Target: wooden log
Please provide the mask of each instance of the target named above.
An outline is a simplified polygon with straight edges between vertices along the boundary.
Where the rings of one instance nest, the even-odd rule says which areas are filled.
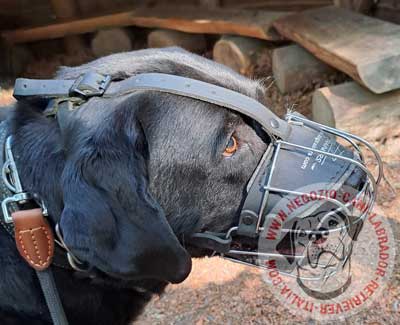
[[[388,0],[380,0],[376,5],[373,12],[373,15],[377,18],[394,23],[399,24],[400,24],[400,4],[398,1]]]
[[[53,9],[56,16],[57,20],[62,21],[69,20],[67,19],[72,19],[77,16],[77,8],[76,4],[74,0],[50,0]],[[75,35],[67,35],[64,40],[64,45],[65,49],[69,54],[73,55],[82,52],[85,47],[84,41],[79,36]]]
[[[249,0],[245,1],[241,0],[224,0],[223,5],[230,8],[251,9],[279,10],[280,11],[301,11],[313,8],[331,5],[333,0],[284,0],[286,1],[278,0]]]
[[[312,102],[312,112],[313,118],[316,122],[339,128],[364,137],[369,141],[387,142],[384,148],[379,148],[382,154],[382,150],[387,151],[388,155],[397,154],[396,158],[400,153],[400,91],[396,91],[381,95],[377,95],[369,91],[365,88],[354,82],[350,82],[334,86],[321,88],[314,92]],[[335,118],[336,123],[332,123]]]
[[[201,6],[210,9],[218,8],[221,4],[221,1],[219,0],[199,0],[200,7]]]
[[[310,85],[314,82],[319,80],[334,72],[334,69],[316,58],[306,50],[297,45],[291,45],[289,46],[275,49],[272,53],[272,69],[275,82],[280,91],[285,94],[286,93],[298,90]]]
[[[131,35],[126,29],[122,28],[112,28],[98,31],[91,41],[91,48],[93,53],[96,57],[100,57],[114,53],[129,51],[133,50]]]
[[[400,88],[400,36],[400,26],[342,9],[334,6],[307,11],[279,19],[273,24],[282,35],[300,44],[321,60],[348,74],[354,79],[376,93],[381,93]]]
[[[376,2],[373,0],[333,0],[333,2],[335,6],[351,10],[362,13],[369,13]]]
[[[181,47],[189,51],[197,53],[203,53],[206,49],[206,40],[203,34],[191,34],[178,31],[170,30],[155,30],[148,34],[147,43],[149,48],[159,48],[163,47],[176,46]]]
[[[215,61],[223,64],[242,74],[246,75],[250,73],[252,68],[256,62],[263,48],[265,50],[265,42],[260,40],[248,38],[240,36],[225,35],[220,40],[215,43],[213,50],[213,58]]]
[[[339,125],[343,125],[344,121],[348,119],[348,123],[355,123],[350,119],[354,117],[352,114],[356,111],[365,111],[367,106],[369,111],[373,106],[379,112],[381,106],[396,106],[400,116],[400,90],[381,95],[374,94],[365,88],[354,82],[347,82],[345,83],[328,87],[320,88],[314,92],[312,100],[312,118],[317,122],[331,126],[335,126],[335,121],[339,121]]]
[[[178,7],[174,8],[168,7],[164,8],[156,7],[150,10],[147,8],[140,8],[130,11],[108,14],[101,16],[84,18],[42,26],[29,28],[25,28],[9,31],[2,31],[0,36],[10,43],[20,43],[59,38],[71,35],[93,32],[100,28],[120,27],[133,25],[143,27],[171,29],[191,33],[228,34],[234,34],[253,37],[268,40],[281,40],[282,38],[276,33],[272,27],[272,22],[278,18],[288,14],[284,12],[272,12],[243,10],[211,9],[192,7]]]

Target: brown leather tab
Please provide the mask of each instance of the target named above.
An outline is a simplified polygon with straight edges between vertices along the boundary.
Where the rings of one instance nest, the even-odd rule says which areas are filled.
[[[32,267],[37,270],[44,270],[50,265],[54,254],[54,238],[53,233],[47,221],[44,217],[41,209],[22,210],[12,213],[12,218],[14,222],[15,232],[15,237],[16,245],[20,254],[28,263]]]

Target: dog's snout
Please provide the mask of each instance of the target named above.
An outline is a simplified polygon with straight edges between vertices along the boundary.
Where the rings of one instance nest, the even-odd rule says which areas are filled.
[[[323,243],[327,240],[329,233],[328,229],[323,227],[320,227],[317,232],[313,233],[312,232],[309,236],[310,241],[314,244],[319,245]]]

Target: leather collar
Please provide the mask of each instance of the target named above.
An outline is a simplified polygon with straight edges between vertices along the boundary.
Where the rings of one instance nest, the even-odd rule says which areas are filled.
[[[69,263],[67,257],[66,252],[61,246],[55,245],[54,249],[54,253],[53,260],[51,264],[57,267],[62,268],[68,270],[74,270]],[[6,120],[0,122],[0,168],[2,168],[4,164],[5,160],[5,144],[6,140],[9,135],[10,131],[9,122]],[[14,223],[6,223],[1,209],[0,210],[0,224],[5,230],[14,240],[15,235]],[[12,196],[13,194],[7,187],[4,182],[2,177],[0,177],[0,201],[2,201],[8,197]],[[11,204],[11,210],[16,212],[19,208],[15,204]]]

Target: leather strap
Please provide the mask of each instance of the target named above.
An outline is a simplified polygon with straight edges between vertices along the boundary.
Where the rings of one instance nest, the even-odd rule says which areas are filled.
[[[54,98],[57,97],[62,97],[70,94],[70,90],[75,82],[74,80],[40,80],[21,78],[17,78],[15,82],[13,95],[17,100],[20,99],[33,96],[41,96]]]
[[[81,96],[87,98],[93,96],[101,96],[111,81],[111,77],[102,75],[94,72],[89,72],[89,73],[82,75],[75,80],[45,80],[20,78],[16,79],[13,96],[18,100],[24,98],[35,96],[53,98],[69,96]]]
[[[275,136],[283,140],[287,139],[291,130],[290,124],[278,117],[269,109],[256,100],[240,93],[229,89],[205,82],[184,77],[167,74],[157,73],[151,73],[139,74],[121,81],[110,83],[110,77],[91,72],[75,80],[43,80],[17,79],[14,90],[14,97],[18,99],[34,96],[41,96],[52,98],[71,96],[78,94],[86,98],[93,96],[113,97],[125,95],[138,90],[155,91],[164,92],[196,99],[230,109],[246,115],[259,122],[266,132],[271,136]]]
[[[135,90],[159,91],[187,97],[207,102],[236,111],[250,117],[260,123],[261,125],[268,134],[276,136],[282,139],[286,139],[290,132],[290,125],[285,121],[276,116],[272,111],[256,100],[250,97],[235,91],[209,83],[189,78],[174,75],[157,73],[144,73],[121,81],[117,83],[112,83],[106,91],[104,97],[112,97],[125,94]]]
[[[68,321],[59,295],[57,289],[53,274],[50,267],[48,269],[41,271],[36,271],[48,308],[54,325],[68,325]]]
[[[12,218],[14,223],[15,235],[15,240],[17,248],[20,254],[33,269],[40,271],[50,267],[54,253],[54,237],[50,226],[44,217],[41,209],[39,207],[38,209],[24,210],[17,211],[12,213]]]

